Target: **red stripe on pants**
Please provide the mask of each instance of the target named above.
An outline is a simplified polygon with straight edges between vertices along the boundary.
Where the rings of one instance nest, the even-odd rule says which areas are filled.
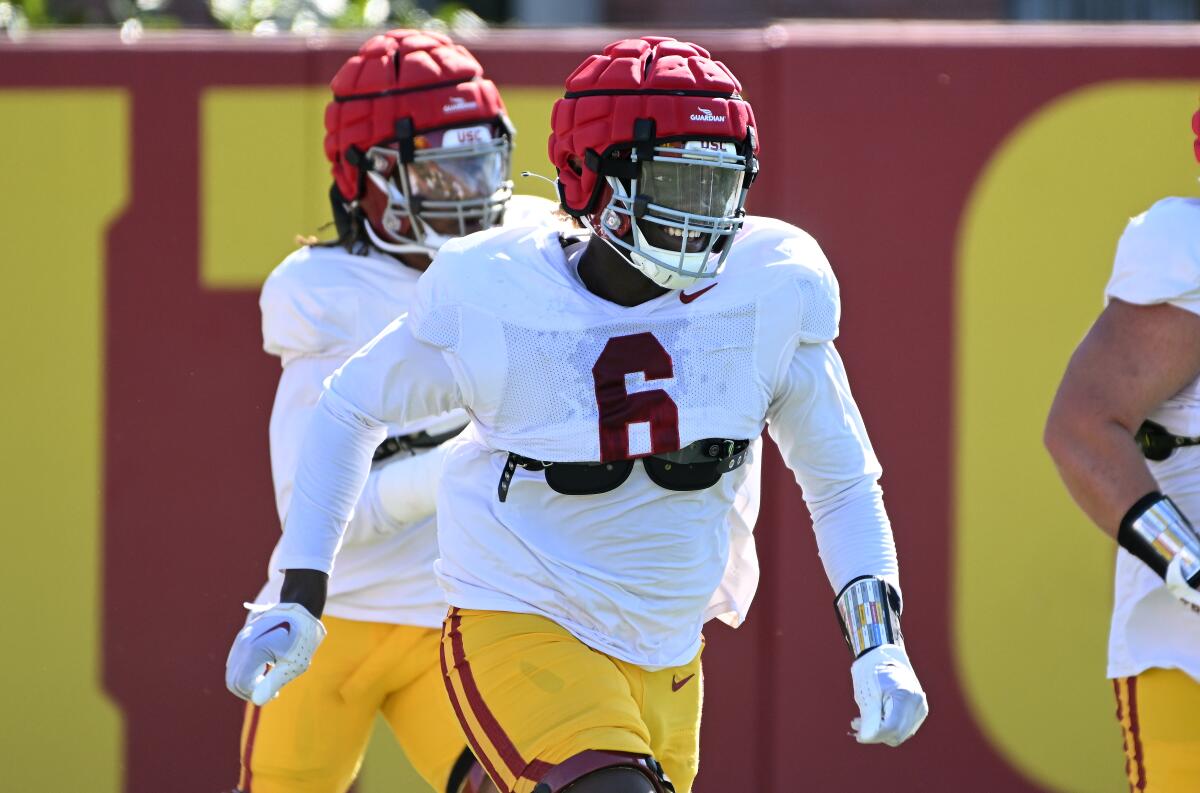
[[[450,636],[455,667],[458,672],[469,707],[490,741],[513,776],[519,778],[525,770],[526,764],[513,744],[484,701],[465,656],[463,640],[459,627],[461,620],[458,608],[451,610],[450,623]]]
[[[1131,754],[1131,750],[1129,744],[1129,736],[1124,724],[1124,710],[1119,678],[1114,678],[1112,682],[1117,705],[1116,706],[1116,719],[1121,729],[1123,747],[1123,751],[1125,756],[1125,775],[1127,780],[1131,778],[1130,758]]]
[[[261,711],[261,707],[251,704],[247,704],[251,711],[251,719],[247,734],[246,742],[243,753],[242,762],[243,779],[239,787],[243,793],[251,793],[252,777],[251,761],[255,737]]]
[[[478,760],[482,765],[501,793],[509,793],[497,771],[474,734],[464,715],[461,704],[455,691],[450,677],[446,658],[445,641],[440,644],[439,652],[441,667],[445,686],[456,716],[466,735]]]
[[[1137,677],[1129,677],[1128,682],[1129,714],[1130,730],[1134,743],[1134,755],[1138,779],[1136,787],[1136,791],[1144,791],[1147,784],[1142,745],[1140,739],[1137,706]]]

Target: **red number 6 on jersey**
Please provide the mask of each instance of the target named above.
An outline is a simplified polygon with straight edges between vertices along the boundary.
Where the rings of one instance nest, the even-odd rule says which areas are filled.
[[[626,389],[625,376],[642,371],[646,381],[673,377],[673,363],[669,354],[650,332],[610,338],[592,369],[599,414],[600,448],[602,462],[629,459],[629,424],[649,423],[651,442],[650,455],[679,450],[678,413],[676,404],[663,389],[655,389],[629,394]]]

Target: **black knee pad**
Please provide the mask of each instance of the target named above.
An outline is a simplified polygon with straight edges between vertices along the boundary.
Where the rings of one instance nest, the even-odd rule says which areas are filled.
[[[567,793],[572,785],[591,773],[610,768],[628,768],[640,772],[653,784],[656,793],[675,793],[674,787],[667,777],[660,764],[652,757],[630,753],[596,750],[585,750],[558,764],[545,774],[534,789],[533,793]]]
[[[479,793],[484,777],[484,772],[476,760],[470,748],[465,748],[456,761],[450,773],[446,788],[446,793]]]
[[[470,753],[470,747],[466,747],[454,762],[454,768],[450,768],[450,776],[446,783],[445,793],[475,793],[468,787],[463,787],[462,783],[467,781],[467,775],[475,764],[475,756]]]

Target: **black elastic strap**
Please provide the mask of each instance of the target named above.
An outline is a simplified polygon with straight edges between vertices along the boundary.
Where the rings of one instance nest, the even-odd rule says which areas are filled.
[[[744,188],[747,190],[757,177],[759,170],[759,164],[755,153],[757,146],[757,135],[754,126],[748,126],[746,140],[744,146],[744,156],[746,160],[747,167],[744,182]]]
[[[465,429],[466,425],[445,432],[433,434],[424,431],[398,436],[393,436],[386,439],[377,447],[374,453],[372,462],[376,463],[400,453],[421,449],[433,448],[457,436]]]
[[[329,196],[333,220],[339,241],[351,239],[354,229],[354,221],[350,213],[347,209],[345,201],[335,181],[330,187]]]
[[[592,149],[586,149],[584,159],[585,166],[590,170],[602,176],[612,176],[627,181],[638,178],[638,164],[628,159],[610,158],[604,158]]]
[[[540,468],[534,468],[533,465],[542,466],[539,462],[524,457],[513,452],[509,452],[504,465],[498,485],[498,498],[499,502],[505,502],[513,476],[518,465],[529,470],[540,470]]]
[[[639,118],[634,120],[633,135],[633,141],[638,160],[643,161],[651,160],[654,155],[654,145],[656,134],[656,126],[653,118]]]
[[[1160,576],[1165,578],[1168,562],[1132,525],[1150,508],[1165,498],[1160,491],[1152,491],[1137,500],[1129,509],[1121,520],[1117,538],[1118,544],[1143,562]]]
[[[415,146],[414,139],[415,135],[413,122],[411,117],[405,117],[396,120],[394,126],[395,139],[399,146],[399,158],[402,163],[409,164],[415,159]]]

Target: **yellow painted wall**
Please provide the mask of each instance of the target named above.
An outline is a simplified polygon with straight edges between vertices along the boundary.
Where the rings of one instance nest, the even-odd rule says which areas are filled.
[[[296,247],[296,235],[336,236],[332,229],[318,230],[331,219],[327,193],[332,180],[323,151],[323,113],[330,94],[327,88],[223,88],[206,90],[201,99],[200,207],[201,281],[208,288],[257,289],[274,266]]]
[[[553,102],[562,96],[562,88],[500,87],[510,117],[517,129],[516,144],[513,161],[513,176],[516,193],[540,196],[557,202],[557,196],[552,185],[534,177],[521,177],[521,171],[529,171],[551,179],[557,175],[547,156],[547,140],[550,133],[550,115]]]
[[[955,630],[959,671],[978,722],[1015,766],[1052,789],[1077,793],[1115,793],[1126,789],[1111,687],[1104,679],[1114,549],[1069,499],[1039,441],[1046,412],[1069,355],[1099,311],[1117,240],[1127,220],[1162,196],[1198,194],[1188,119],[1195,110],[1198,85],[1191,82],[1106,82],[1071,93],[1045,106],[1016,129],[986,165],[966,207],[958,245],[957,275],[956,590]]]
[[[11,542],[0,583],[0,602],[4,602],[4,645],[17,650],[0,653],[4,719],[0,717],[0,786],[3,790],[116,792],[122,788],[123,725],[119,711],[101,689],[101,543],[103,496],[104,287],[106,231],[129,200],[128,100],[119,90],[0,91],[0,119],[16,121],[4,125],[0,164],[6,189],[0,191],[0,239],[2,243],[0,337],[6,340],[4,369],[9,379],[0,398],[0,509]]]

